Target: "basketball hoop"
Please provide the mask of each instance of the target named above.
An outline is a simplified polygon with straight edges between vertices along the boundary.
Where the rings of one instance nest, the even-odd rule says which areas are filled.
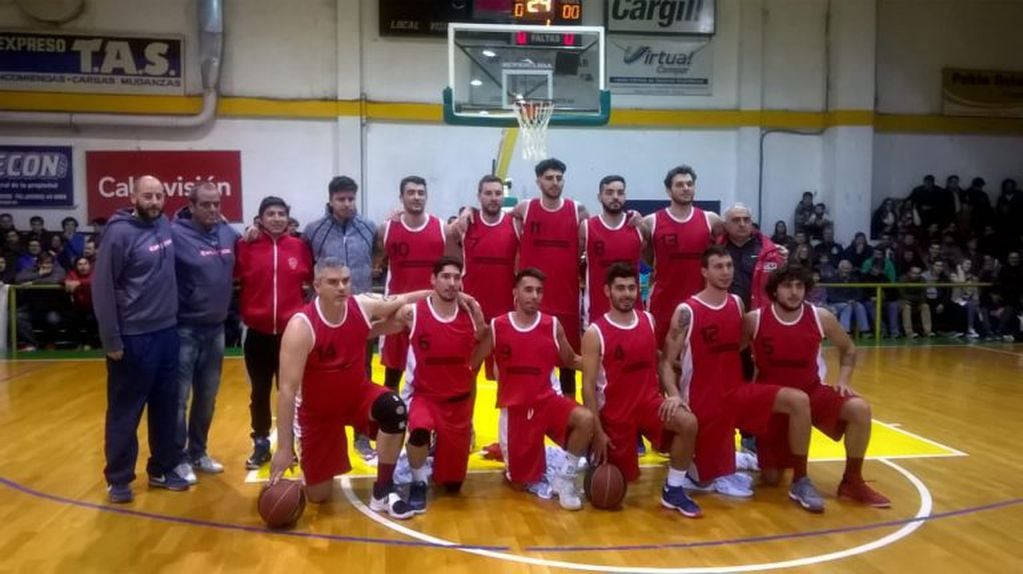
[[[548,125],[554,109],[554,101],[541,99],[520,99],[515,102],[516,116],[520,130],[523,136],[523,158],[527,160],[541,160],[547,158],[546,140]]]

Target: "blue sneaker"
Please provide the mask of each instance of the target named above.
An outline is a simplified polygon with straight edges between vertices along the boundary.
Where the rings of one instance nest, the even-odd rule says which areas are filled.
[[[411,483],[409,491],[408,504],[415,513],[420,514],[425,513],[427,502],[427,483],[420,481]]]
[[[823,499],[809,478],[810,477],[804,476],[792,484],[788,493],[789,498],[811,513],[822,513],[824,510],[824,503]]]
[[[149,474],[149,486],[163,488],[173,491],[185,491],[189,490],[190,486],[189,482],[172,470],[168,471],[161,475]]]
[[[697,518],[702,517],[702,510],[697,503],[690,498],[686,493],[684,487],[680,486],[676,487],[672,487],[665,484],[662,490],[661,503],[663,507],[671,509],[677,510],[685,516],[689,518]]]
[[[130,484],[125,484],[117,485],[113,484],[109,484],[107,488],[109,501],[113,503],[129,503],[133,501],[133,494]]]
[[[271,446],[268,438],[263,437],[253,438],[254,449],[252,453],[246,461],[245,466],[247,470],[259,470],[263,465],[271,460]]]

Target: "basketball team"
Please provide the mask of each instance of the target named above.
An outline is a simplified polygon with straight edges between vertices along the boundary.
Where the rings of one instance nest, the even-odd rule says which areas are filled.
[[[822,513],[825,502],[806,471],[812,426],[846,447],[846,467],[836,495],[872,507],[889,507],[889,500],[866,484],[861,472],[871,430],[870,405],[850,387],[857,350],[832,313],[804,301],[813,281],[809,269],[785,264],[785,252],[754,228],[750,210],[738,203],[719,215],[695,207],[696,171],[685,165],[669,170],[663,182],[671,205],[645,217],[625,209],[626,181],[618,175],[603,177],[597,190],[602,212],[591,217],[584,206],[563,196],[566,165],[549,158],[534,166],[540,196],[503,211],[503,180],[489,174],[478,181],[477,202],[448,224],[426,211],[427,181],[411,175],[399,184],[400,209],[375,230],[354,213],[355,183],[338,177],[330,187],[329,232],[338,226],[343,248],[329,253],[315,245],[322,222],[300,239],[286,235],[288,206],[276,197],[263,199],[255,230],[204,250],[224,259],[221,246],[237,240],[233,274],[240,284],[242,317],[249,328],[244,345],[251,384],[254,450],[250,468],[270,461],[270,481],[275,484],[298,459],[312,503],[329,499],[335,476],[350,471],[345,425],[376,439],[377,471],[369,507],[402,520],[426,512],[428,482],[456,494],[465,480],[472,441],[477,372],[496,382],[506,476],[513,485],[529,488],[547,476],[546,436],[566,450],[549,484],[562,509],[582,508],[576,477],[580,462],[615,465],[629,482],[639,478],[637,439],[641,436],[670,458],[659,504],[694,519],[703,512],[690,495],[706,491],[739,498],[753,497],[753,479],[736,468],[735,431],[754,439],[762,484],[775,487],[790,468],[789,498],[808,512]],[[157,268],[189,247],[154,207],[164,201],[159,187],[141,178],[126,214],[146,237],[128,242],[134,249],[101,249],[94,289],[110,303],[97,317],[108,360],[107,481],[111,501],[130,502],[141,407],[149,405],[151,459],[147,465],[151,485],[182,491],[195,482],[194,473],[224,470],[204,450],[213,404],[196,417],[197,401],[213,403],[191,368],[179,385],[186,339],[126,295],[123,283],[145,284],[187,308],[181,277],[160,278]],[[217,189],[206,186],[189,195],[190,205],[207,240],[227,225],[206,219]],[[387,268],[384,296],[368,292],[368,266],[356,264],[351,253],[361,249]],[[840,370],[832,385],[826,384],[820,343],[826,338],[838,349]],[[369,380],[369,342],[378,338],[386,373],[383,387]],[[311,274],[314,297],[278,300],[279,283],[307,281]],[[407,497],[394,487],[395,467],[403,447],[413,476]],[[277,451],[269,455],[270,389],[277,375]],[[640,297],[640,261],[653,268],[648,310]],[[272,280],[251,278],[271,258]],[[576,372],[582,370],[582,404],[576,403]],[[171,431],[159,430],[177,412]],[[192,416],[185,416],[190,388]]]

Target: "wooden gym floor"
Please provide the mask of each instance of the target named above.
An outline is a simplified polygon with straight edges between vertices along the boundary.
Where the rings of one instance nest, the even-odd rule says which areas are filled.
[[[105,389],[104,363],[99,360],[14,360],[0,363],[0,572],[242,571],[469,572],[615,571],[696,572],[778,570],[805,572],[1000,572],[1018,569],[1023,562],[1023,459],[1019,456],[1023,425],[1023,347],[1002,344],[960,345],[862,347],[854,385],[871,401],[878,422],[865,473],[894,502],[891,510],[869,509],[836,500],[833,495],[842,471],[842,449],[815,435],[810,472],[829,505],[823,515],[808,515],[787,500],[784,488],[760,488],[753,500],[735,501],[708,494],[699,498],[706,516],[694,521],[661,509],[656,500],[665,472],[660,456],[647,455],[642,479],[630,487],[624,510],[564,512],[555,503],[507,488],[494,464],[473,455],[473,473],[459,496],[433,496],[427,514],[399,524],[367,510],[369,479],[357,476],[339,480],[331,503],[308,507],[296,529],[279,533],[265,531],[254,509],[263,471],[247,473],[242,464],[249,451],[247,389],[242,360],[228,358],[211,437],[211,453],[227,465],[225,474],[200,477],[200,484],[184,494],[146,488],[143,462],[148,453],[143,425],[134,504],[108,505],[101,472]],[[480,445],[490,443],[495,435],[492,384],[481,385],[476,425]],[[835,352],[825,351],[831,368],[837,369]],[[355,475],[373,472],[360,462]]]

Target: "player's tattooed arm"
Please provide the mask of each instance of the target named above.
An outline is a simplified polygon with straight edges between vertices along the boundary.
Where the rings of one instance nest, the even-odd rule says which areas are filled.
[[[664,343],[659,363],[659,372],[662,390],[671,387],[677,387],[681,382],[676,372],[675,366],[677,359],[686,351],[687,338],[691,324],[692,317],[690,309],[684,305],[679,305],[672,317],[670,327]],[[679,388],[679,396],[687,396],[686,390]]]
[[[371,322],[387,319],[398,311],[403,305],[413,304],[426,297],[434,291],[431,290],[422,290],[403,294],[391,295],[383,295],[371,293],[360,294],[356,296],[358,301],[370,318]]]
[[[412,322],[414,304],[406,304],[399,307],[396,312],[384,319],[373,322],[368,338],[372,338],[378,336],[398,333],[406,329]]]
[[[854,394],[851,384],[851,379],[857,358],[857,351],[853,341],[841,326],[836,318],[830,311],[820,308],[814,308],[826,338],[839,350],[840,356],[839,363],[840,367],[838,376],[835,385],[838,391],[845,396]]]

